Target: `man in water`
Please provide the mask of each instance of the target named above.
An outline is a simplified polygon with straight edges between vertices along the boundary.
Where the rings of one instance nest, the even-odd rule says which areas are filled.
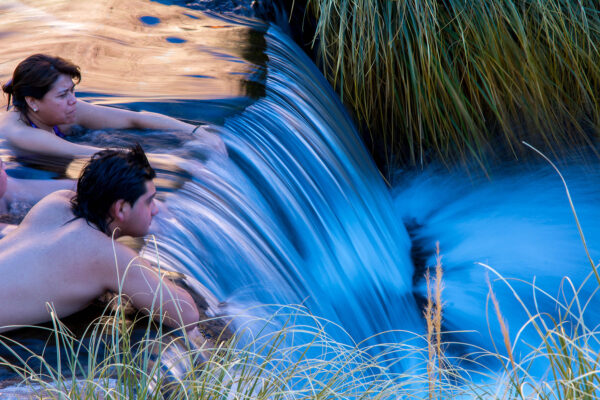
[[[19,226],[0,241],[0,332],[50,320],[49,305],[59,318],[78,312],[107,291],[121,293],[129,299],[136,308],[151,312],[161,309],[164,323],[170,326],[192,328],[198,320],[199,316],[195,303],[187,292],[162,277],[131,249],[113,240],[121,236],[145,236],[152,220],[158,211],[154,198],[156,191],[152,179],[156,176],[139,144],[127,151],[107,150],[96,153],[83,171],[77,183],[77,192],[62,190],[48,195],[32,208]]]

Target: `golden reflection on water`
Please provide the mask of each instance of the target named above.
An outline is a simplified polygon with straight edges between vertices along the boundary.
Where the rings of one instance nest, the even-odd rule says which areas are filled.
[[[34,53],[48,53],[69,59],[82,68],[82,81],[78,90],[126,97],[128,101],[160,99],[219,99],[244,96],[243,75],[251,71],[251,65],[241,61],[243,49],[246,44],[249,28],[225,23],[189,9],[176,6],[169,6],[147,0],[29,0],[17,1],[5,0],[0,3],[0,83],[8,80],[19,61]],[[157,25],[147,25],[139,19],[144,16],[152,16],[161,19]],[[171,44],[170,39],[184,42]],[[106,98],[103,103],[110,103],[112,99]]]

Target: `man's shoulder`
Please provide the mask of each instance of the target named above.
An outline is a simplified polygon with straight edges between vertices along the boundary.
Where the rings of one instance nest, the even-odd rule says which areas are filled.
[[[58,198],[65,198],[69,200],[75,195],[75,192],[72,190],[67,189],[64,189],[53,192],[46,197],[53,196],[54,196]]]

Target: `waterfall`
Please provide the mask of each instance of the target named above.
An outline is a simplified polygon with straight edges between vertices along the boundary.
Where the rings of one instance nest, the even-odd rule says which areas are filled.
[[[238,302],[287,304],[302,303],[313,313],[343,326],[355,340],[361,340],[380,332],[396,329],[421,330],[420,316],[412,293],[413,267],[410,258],[410,240],[402,222],[394,217],[394,204],[391,194],[361,142],[355,127],[335,94],[314,65],[292,41],[274,26],[265,33],[267,62],[265,95],[239,114],[225,120],[225,125],[208,127],[225,138],[230,154],[229,159],[210,159],[195,168],[188,163],[192,178],[168,198],[167,204],[177,218],[172,229],[162,226],[168,233],[159,235],[159,246],[170,262],[178,264],[221,297]]]
[[[481,348],[491,351],[503,338],[496,315],[489,303],[488,293],[492,286],[508,324],[510,336],[531,344],[539,343],[539,336],[532,327],[519,331],[532,315],[543,312],[551,319],[568,313],[559,304],[569,304],[576,288],[583,312],[573,306],[571,320],[581,319],[593,326],[598,321],[597,300],[592,297],[597,286],[559,176],[546,164],[518,167],[506,166],[490,180],[460,172],[433,168],[416,173],[398,173],[402,177],[391,191],[384,183],[340,101],[314,65],[292,41],[274,26],[265,32],[266,50],[265,95],[239,114],[228,118],[223,125],[206,128],[221,134],[230,149],[230,159],[210,159],[197,167],[191,178],[167,203],[177,216],[177,231],[161,236],[160,247],[176,263],[203,282],[221,298],[240,303],[303,303],[315,314],[342,326],[357,341],[384,331],[401,329],[423,334],[422,306],[427,293],[423,277],[426,268],[435,266],[435,245],[439,243],[444,272],[443,323],[449,353],[462,356]],[[599,190],[588,182],[598,181],[598,172],[580,167],[576,161],[567,164],[564,171],[591,250],[592,261],[598,259],[597,244],[600,232],[594,223],[600,217]],[[402,340],[403,334],[391,332],[391,340]],[[384,343],[390,335],[375,339]]]

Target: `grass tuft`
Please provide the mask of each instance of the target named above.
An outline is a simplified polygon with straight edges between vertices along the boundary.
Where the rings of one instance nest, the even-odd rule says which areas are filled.
[[[600,10],[596,1],[532,0],[487,1],[483,0],[438,1],[434,0],[307,0],[307,10],[317,19],[315,41],[324,73],[354,113],[381,165],[395,167],[402,165],[423,166],[433,159],[449,163],[475,159],[484,169],[494,157],[520,157],[527,154],[519,143],[524,138],[538,147],[555,154],[572,146],[593,144],[600,127],[600,104],[598,97],[600,86]]]

